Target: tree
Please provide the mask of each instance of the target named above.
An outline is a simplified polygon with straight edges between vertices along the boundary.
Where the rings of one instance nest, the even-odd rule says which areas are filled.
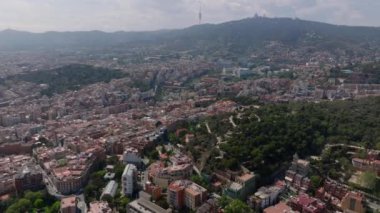
[[[377,139],[378,143],[377,141],[375,148],[376,147],[377,150],[380,150],[380,137],[378,138]]]
[[[18,208],[19,208],[21,212],[27,212],[32,206],[32,204],[30,200],[23,198],[21,199],[17,202]]]
[[[367,151],[365,149],[361,150],[358,154],[358,157],[363,159],[367,158]]]
[[[166,152],[167,154],[167,151],[164,145],[161,147],[161,153],[165,154]]]
[[[197,184],[203,187],[208,188],[208,184],[206,180],[202,177],[198,175],[193,175],[193,177],[192,175],[190,179],[192,179],[190,180]]]
[[[264,176],[271,175],[280,168],[287,162],[291,161],[291,157],[294,152],[300,153],[302,159],[311,155],[320,155],[326,143],[340,143],[361,144],[367,141],[367,147],[374,147],[379,141],[380,116],[376,116],[380,113],[380,98],[371,98],[358,101],[342,101],[317,103],[292,103],[286,104],[266,105],[257,109],[248,109],[242,112],[237,127],[230,130],[231,134],[226,139],[226,143],[220,144],[220,149],[225,152],[225,158],[221,160],[221,169],[226,168],[233,168],[242,164],[250,170],[254,170]],[[327,150],[322,156],[323,170],[321,174],[339,178],[342,169],[336,162],[330,159],[338,159]],[[350,167],[348,161],[342,161],[343,169],[350,171]],[[260,116],[260,122],[251,117],[256,114]],[[218,121],[222,123],[223,119]],[[357,122],[360,118],[361,122]]]
[[[116,201],[116,205],[119,212],[121,213],[125,213],[126,212],[126,208],[127,204],[131,201],[126,197],[124,196],[120,196]]]
[[[228,205],[229,205],[232,200],[231,198],[225,195],[224,195],[220,197],[217,202],[218,202],[218,205],[223,209]]]
[[[126,206],[130,201],[128,198],[128,197],[123,196],[118,199],[118,204],[123,205],[121,206]]]
[[[223,158],[222,163],[225,168],[228,168],[232,170],[236,170],[239,166],[238,160],[234,158],[230,158],[228,159],[224,159]]]
[[[227,205],[225,209],[224,210],[225,213],[252,213],[253,211],[248,205],[239,200],[235,199],[228,205]]]
[[[115,165],[115,164],[119,163],[119,159],[118,156],[114,155],[112,156],[108,158],[107,157],[106,163],[111,165]]]
[[[15,204],[17,203],[13,204],[6,209],[5,213],[18,213],[19,211],[17,210],[19,210],[17,205]]]
[[[115,179],[120,179],[122,175],[125,168],[125,166],[121,163],[119,163],[115,165]]]
[[[100,170],[95,172],[90,175],[90,180],[89,184],[93,185],[96,190],[98,191],[106,185],[106,182],[103,177],[106,173],[106,171],[104,170]]]
[[[15,198],[13,196],[9,199],[7,199],[0,202],[0,212],[5,212],[6,209],[15,202]]]
[[[149,156],[150,159],[154,160],[158,160],[159,158],[159,152],[155,149],[151,151],[148,156]]]
[[[322,178],[320,176],[314,175],[310,177],[311,185],[311,189],[313,192],[314,194],[318,188],[322,185]]]
[[[60,211],[60,201],[56,201],[56,203],[55,201],[51,207],[47,209],[47,213],[56,213]]]
[[[45,204],[43,200],[39,198],[35,200],[33,204],[34,207],[38,209],[41,209]]]
[[[165,200],[162,196],[160,199],[156,201],[156,204],[161,207],[165,209],[168,209],[169,208],[169,204],[167,203],[166,198]]]
[[[360,177],[360,182],[362,186],[368,189],[374,190],[376,188],[377,182],[377,178],[375,173],[371,172],[364,172]]]
[[[172,144],[176,144],[180,142],[179,138],[174,134],[176,133],[170,133],[168,137],[169,140]]]
[[[102,197],[102,200],[108,202],[109,203],[111,208],[113,208],[115,203],[114,200],[114,198],[113,197],[109,195],[106,195]]]
[[[29,200],[34,203],[37,199],[43,199],[44,197],[43,193],[40,191],[34,192],[30,191],[26,191],[28,192],[25,192],[24,198]]]
[[[27,212],[31,209],[32,205],[32,202],[30,200],[23,198],[22,198],[15,203],[10,206],[6,211],[6,213],[14,213],[23,212]]]
[[[97,187],[91,183],[89,183],[85,186],[84,191],[85,197],[89,200],[95,200],[97,196]]]

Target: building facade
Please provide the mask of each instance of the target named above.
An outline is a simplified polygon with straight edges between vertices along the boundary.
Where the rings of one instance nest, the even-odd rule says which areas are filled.
[[[186,207],[192,210],[195,210],[205,202],[207,198],[207,190],[199,185],[187,180],[179,180],[172,182],[169,186],[167,192],[167,203],[177,209],[181,209],[185,207]]]
[[[132,164],[136,166],[137,167],[141,167],[143,163],[142,164],[142,159],[137,149],[133,148],[126,148],[123,154],[123,162],[126,166],[128,164]]]
[[[112,210],[107,202],[98,201],[94,201],[89,204],[90,208],[88,212],[89,213],[111,213],[112,211]]]
[[[60,209],[61,213],[74,213],[78,212],[77,204],[78,202],[77,198],[75,196],[72,196],[64,198],[61,201],[61,205]]]
[[[118,183],[116,181],[112,180],[111,181],[110,180],[104,189],[100,198],[102,200],[107,197],[112,197],[112,199],[115,195],[117,191]]]
[[[14,180],[15,188],[17,193],[21,193],[26,190],[36,190],[40,189],[44,187],[43,181],[43,177],[42,173],[35,168],[35,166],[29,166],[31,167],[25,166],[16,176],[15,174]]]
[[[132,196],[135,190],[135,187],[137,179],[137,169],[135,165],[131,164],[127,164],[122,175],[122,191],[124,195],[128,196]]]
[[[224,194],[232,198],[237,199],[246,200],[248,196],[248,195],[253,193],[255,189],[255,175],[252,173],[248,173],[241,176],[235,178],[235,182],[232,182],[228,187],[223,190],[223,194]]]
[[[360,194],[362,193],[352,192],[350,192],[346,194],[346,195],[342,200],[342,202],[341,207],[344,213],[362,213],[366,212],[364,205],[364,195]]]

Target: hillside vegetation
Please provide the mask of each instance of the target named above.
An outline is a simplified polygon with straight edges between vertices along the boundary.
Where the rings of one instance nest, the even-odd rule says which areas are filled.
[[[97,68],[87,65],[69,65],[63,67],[52,70],[47,70],[27,73],[11,77],[9,77],[13,80],[20,80],[34,83],[39,84],[47,84],[48,88],[42,90],[41,93],[43,95],[51,96],[55,93],[63,93],[70,90],[78,90],[83,87],[87,85],[93,84],[99,82],[108,82],[114,79],[125,77],[127,75],[117,70],[113,70],[102,68]]]
[[[257,17],[217,24],[210,24],[198,25],[183,29],[175,30],[166,30],[147,32],[123,32],[107,33],[99,31],[77,32],[60,32],[32,33],[9,30],[0,32],[0,50],[32,50],[64,48],[67,49],[77,49],[88,48],[92,49],[113,47],[117,48],[131,45],[148,46],[152,45],[154,46],[158,45],[167,49],[181,50],[194,49],[207,52],[212,51],[226,50],[236,52],[244,52],[259,48],[267,42],[272,41],[280,42],[290,46],[299,45],[312,45],[315,47],[325,49],[332,49],[364,45],[378,46],[380,42],[380,28],[372,27],[355,27],[334,25],[317,22],[286,18],[269,18]]]
[[[317,103],[297,103],[270,105],[264,106],[259,109],[251,109],[246,111],[241,117],[243,119],[235,119],[238,124],[231,135],[227,140],[227,143],[221,145],[221,149],[226,152],[226,157],[220,161],[215,162],[217,167],[235,169],[241,164],[265,176],[271,174],[282,166],[286,162],[290,161],[294,153],[298,153],[302,157],[307,157],[311,155],[320,155],[325,144],[334,143],[356,144],[364,146],[368,148],[380,148],[380,97],[372,98],[374,97],[355,101],[342,101]],[[260,117],[259,122],[256,115]]]

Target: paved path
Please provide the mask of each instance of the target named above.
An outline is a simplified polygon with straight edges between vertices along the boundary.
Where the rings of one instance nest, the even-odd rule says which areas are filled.
[[[207,122],[205,123],[208,133],[211,134],[212,134],[212,132]]]
[[[47,174],[45,170],[43,170],[38,164],[38,167],[41,172],[43,176],[43,179],[47,189],[48,193],[52,196],[56,197],[58,199],[62,199],[60,198],[65,197],[64,195],[60,194],[55,186]]]
[[[372,209],[373,210],[380,210],[380,204],[372,201],[368,201],[368,200],[367,198],[367,203],[368,207]]]
[[[335,147],[346,147],[356,149],[360,149],[362,150],[366,148],[358,146],[353,145],[343,144],[328,144],[326,145],[325,146],[325,150],[326,148]]]
[[[232,114],[229,118],[229,120],[233,127],[236,128],[237,126],[234,121],[233,118]]]
[[[201,175],[201,173],[198,168],[194,165],[193,164],[193,169],[200,177]]]
[[[78,200],[78,205],[77,203],[78,208],[82,211],[81,212],[85,213],[89,210],[87,210],[87,206],[85,201],[85,197],[84,194],[81,194],[77,196]]]
[[[256,114],[254,114],[258,121],[259,122],[261,122],[261,118]]]

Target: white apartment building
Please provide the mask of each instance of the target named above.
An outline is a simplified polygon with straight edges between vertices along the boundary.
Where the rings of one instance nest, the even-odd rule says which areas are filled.
[[[142,159],[137,149],[133,148],[126,148],[123,154],[123,162],[125,165],[129,164],[133,164],[138,167],[141,166],[142,162]]]
[[[127,196],[131,196],[133,193],[135,189],[135,187],[134,189],[137,179],[137,169],[135,165],[131,164],[127,164],[122,175],[122,190],[123,194]]]

